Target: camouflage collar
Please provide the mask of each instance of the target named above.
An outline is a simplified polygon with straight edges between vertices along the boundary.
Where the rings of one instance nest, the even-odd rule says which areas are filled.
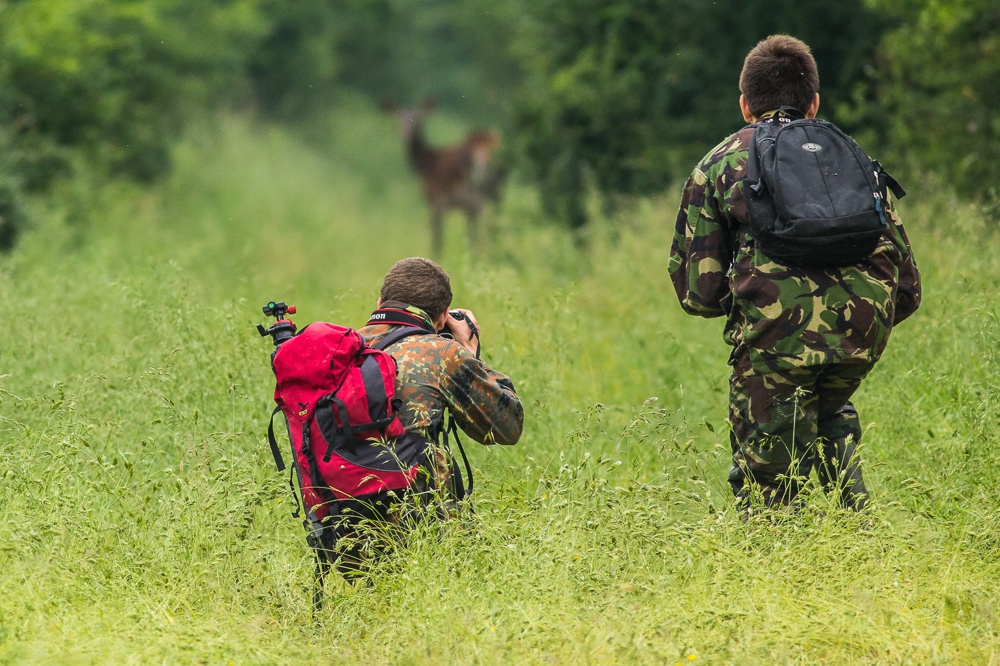
[[[783,106],[777,109],[767,111],[759,115],[756,119],[756,123],[760,123],[767,122],[783,124],[806,117],[796,108],[789,106]]]
[[[382,304],[380,308],[373,312],[369,319],[367,324],[384,324],[414,326],[434,332],[435,328],[430,316],[420,308],[400,302],[388,301]]]

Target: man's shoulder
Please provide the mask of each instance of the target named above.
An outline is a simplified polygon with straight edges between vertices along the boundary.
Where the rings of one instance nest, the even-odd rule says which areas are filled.
[[[735,169],[745,168],[749,144],[753,130],[752,126],[747,126],[729,135],[707,153],[698,164],[697,169],[706,175],[726,168]]]
[[[437,369],[444,371],[457,364],[461,364],[467,356],[471,356],[464,347],[452,339],[427,331],[407,336],[392,344],[386,351],[393,356],[400,372],[408,372],[420,369]],[[398,328],[379,324],[374,324],[358,330],[369,346],[377,345],[379,341]]]

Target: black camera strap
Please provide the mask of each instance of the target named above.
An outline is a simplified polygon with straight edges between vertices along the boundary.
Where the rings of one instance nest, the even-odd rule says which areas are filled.
[[[481,359],[481,340],[479,334],[479,329],[470,319],[466,319],[466,321],[469,326],[471,330],[471,336],[476,339],[476,349],[475,356],[477,360]]]
[[[453,416],[449,413],[447,426],[445,428],[443,417],[441,422],[444,445],[445,449],[452,455],[453,465],[453,472],[455,475],[456,493],[460,500],[468,498],[472,494],[474,481],[472,470],[460,438],[458,428],[455,420]],[[453,434],[457,446],[464,462],[467,474],[468,484],[466,488],[463,483],[461,471],[457,463],[450,451],[449,442],[449,432]]]

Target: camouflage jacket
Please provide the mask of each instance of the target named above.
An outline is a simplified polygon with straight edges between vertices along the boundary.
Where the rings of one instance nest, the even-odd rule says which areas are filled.
[[[838,268],[802,267],[782,264],[768,258],[756,246],[756,241],[746,234],[747,210],[742,183],[747,174],[747,152],[753,130],[747,126],[714,147],[694,170],[683,191],[667,268],[684,311],[704,317],[727,316],[724,338],[734,348],[730,363],[746,352],[755,371],[763,372],[830,363],[864,363],[876,361],[883,351],[893,325],[911,315],[919,306],[921,290],[917,270],[904,229],[891,202],[886,208],[892,222],[873,254],[860,264]],[[759,120],[776,119],[777,111],[763,114]]]
[[[454,340],[433,333],[407,337],[389,347],[388,351],[397,363],[396,396],[402,400],[399,416],[402,425],[409,431],[415,431],[432,440],[442,423],[443,412],[446,408],[455,419],[458,426],[470,437],[480,443],[512,445],[518,441],[523,427],[523,408],[510,378],[493,370]],[[389,333],[400,328],[398,324],[376,323],[371,322],[358,331],[371,346]],[[431,320],[422,310],[404,304],[384,303],[382,309],[397,308],[417,317],[424,328],[433,331]]]

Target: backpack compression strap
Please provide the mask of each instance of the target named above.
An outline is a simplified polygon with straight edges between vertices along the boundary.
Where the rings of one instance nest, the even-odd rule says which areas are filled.
[[[883,185],[889,189],[898,200],[906,196],[906,192],[894,177],[886,171],[878,160],[872,160],[876,173],[879,178],[879,184]]]
[[[757,140],[759,137],[757,130],[762,126],[759,125],[751,125],[754,129],[749,141],[747,152],[747,171],[746,182],[754,191],[759,193],[762,183],[760,169],[760,160],[757,145]]]

